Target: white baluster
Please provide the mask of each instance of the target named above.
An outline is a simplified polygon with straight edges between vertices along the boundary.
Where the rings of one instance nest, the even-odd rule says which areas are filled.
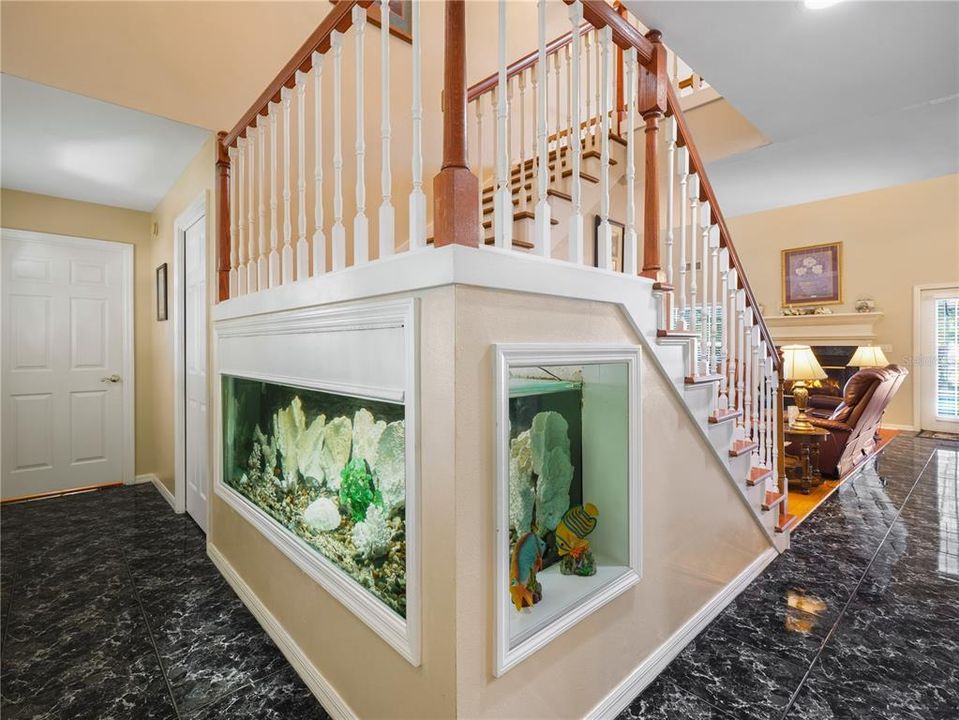
[[[237,289],[238,295],[245,295],[248,291],[248,279],[247,264],[248,248],[246,234],[245,211],[246,189],[246,148],[247,140],[243,138],[237,138],[238,180],[237,192],[238,253],[239,266],[237,272]]]
[[[369,225],[366,213],[365,152],[365,116],[364,89],[365,73],[364,69],[365,47],[366,10],[357,4],[353,8],[353,23],[356,31],[355,46],[355,56],[356,78],[355,101],[356,138],[355,145],[356,167],[356,213],[354,217],[354,266],[367,263],[369,259]],[[388,25],[388,19],[384,22]]]
[[[710,248],[711,207],[709,201],[702,201],[700,211],[701,245],[701,275],[702,285],[700,313],[701,325],[701,335],[703,342],[702,372],[708,375],[711,362],[712,342],[711,312],[708,304],[709,292]]]
[[[228,152],[230,167],[230,185],[229,190],[230,202],[230,259],[229,282],[229,298],[238,296],[238,275],[237,270],[238,258],[237,251],[239,239],[238,234],[238,210],[237,206],[238,198],[238,150],[230,145]]]
[[[527,138],[525,114],[527,81],[526,80],[526,70],[519,72],[518,80],[520,93],[519,110],[520,126],[519,139],[520,177],[520,209],[528,212],[529,200],[529,194],[525,189],[525,179],[528,172],[527,159],[531,160],[535,156],[532,146],[527,157],[526,146]]]
[[[382,110],[381,121],[381,192],[383,197],[379,212],[379,257],[384,258],[393,254],[395,245],[394,234],[395,215],[391,200],[391,187],[392,183],[390,157],[391,133],[390,106],[390,72],[388,19],[390,15],[389,0],[380,0],[380,11],[383,24],[381,31],[381,106]]]
[[[626,177],[627,181],[626,202],[626,222],[624,242],[623,269],[624,273],[632,276],[637,274],[638,267],[637,236],[635,227],[636,217],[635,162],[635,125],[636,117],[635,98],[637,53],[636,49],[631,47],[626,54],[626,73],[627,131],[625,152],[626,156]]]
[[[594,91],[597,117],[594,126],[592,141],[594,148],[599,142],[598,135],[602,127],[608,127],[602,124],[601,115],[608,112],[608,106],[603,99],[608,88],[604,88],[603,84],[607,77],[607,61],[604,53],[608,52],[604,40],[606,28],[597,31],[597,41],[595,45],[595,84]]]
[[[597,254],[597,268],[613,270],[611,227],[609,223],[610,190],[609,171],[610,166],[609,145],[609,120],[610,86],[608,81],[610,70],[610,50],[612,31],[608,26],[600,30],[601,72],[597,73],[598,94],[597,99],[597,112],[599,113],[601,138],[600,201],[600,222],[598,231]]]
[[[314,85],[314,185],[315,189],[314,208],[313,263],[313,275],[318,276],[326,273],[326,238],[324,229],[323,188],[322,123],[323,116],[322,101],[322,73],[325,56],[315,51],[312,56],[312,61]]]
[[[766,391],[767,393],[766,375],[765,342],[760,340],[757,358],[758,380],[757,384],[758,402],[758,447],[756,457],[756,464],[765,465],[766,460],[765,456],[766,452]]]
[[[555,94],[554,104],[555,104],[555,146],[556,155],[554,168],[557,175],[557,180],[560,173],[560,156],[559,152],[561,143],[561,70],[560,65],[561,53],[558,49],[553,55]]]
[[[477,196],[479,223],[479,237],[482,243],[485,238],[483,204],[483,191],[485,184],[485,171],[483,161],[483,125],[482,120],[483,116],[482,107],[482,102],[483,96],[481,95],[474,100],[475,106],[477,134],[477,139],[476,143],[477,153],[476,173],[479,180],[477,184]]]
[[[334,220],[332,231],[333,254],[332,267],[334,271],[344,269],[346,261],[346,238],[343,220],[343,191],[342,168],[343,164],[342,147],[342,46],[343,38],[342,33],[334,30],[331,34],[331,45],[334,61],[334,101],[333,116],[334,126],[333,137],[334,145],[333,158],[334,180],[334,194],[333,198]]]
[[[727,365],[728,357],[727,352],[728,322],[727,305],[729,272],[728,261],[728,251],[725,247],[718,250],[718,285],[722,285],[719,291],[718,304],[714,301],[714,329],[722,323],[722,332],[718,336],[714,331],[714,338],[718,343],[716,354],[716,373],[720,374],[717,408],[721,410],[728,410],[728,388]]]
[[[280,277],[280,256],[278,252],[277,217],[276,175],[277,171],[277,104],[270,102],[269,107],[270,138],[270,251],[268,264],[269,282],[270,287],[275,287],[279,285]],[[288,124],[284,129],[284,143],[288,132]]]
[[[711,301],[709,307],[710,349],[709,360],[711,373],[719,373],[720,348],[717,344],[718,339],[717,334],[719,306],[719,267],[720,235],[718,225],[711,225],[709,231],[709,246],[711,254]]]
[[[422,128],[422,61],[420,19],[420,0],[415,0],[411,5],[411,24],[413,36],[412,59],[412,123],[413,127],[412,148],[412,176],[413,188],[409,198],[410,249],[417,249],[426,247],[426,198],[423,187]]]
[[[781,429],[780,419],[778,415],[778,400],[779,378],[778,372],[774,370],[771,379],[773,394],[771,405],[771,412],[770,419],[772,427],[772,442],[770,467],[773,471],[773,476],[772,481],[775,490],[778,490],[778,478],[779,435]]]
[[[581,164],[582,144],[580,140],[581,136],[581,35],[579,29],[583,19],[583,10],[581,2],[574,2],[568,9],[572,35],[570,96],[572,113],[570,127],[570,138],[572,154],[571,175],[571,195],[572,205],[569,223],[568,238],[569,260],[576,264],[584,264],[584,233],[582,209]]]
[[[697,317],[698,304],[697,257],[697,250],[699,243],[698,213],[699,209],[699,178],[697,173],[691,173],[689,179],[690,251],[691,256],[689,273],[690,283],[690,329],[695,332],[699,332],[700,321]]]
[[[592,93],[591,89],[593,73],[592,72],[592,46],[598,42],[598,31],[594,30],[590,30],[585,34],[584,45],[584,49],[586,60],[586,76],[585,80],[586,110],[586,130],[584,141],[580,143],[585,149],[586,143],[590,142],[590,138],[593,128],[592,101]],[[575,6],[580,6],[580,23],[582,20],[582,11],[581,2],[575,2],[570,7],[571,12]],[[574,27],[572,31],[575,37],[577,30]],[[577,138],[581,137],[578,130]]]
[[[752,401],[751,403],[752,415],[753,440],[758,442],[760,433],[759,418],[759,328],[755,323],[755,319],[751,310],[749,316],[752,323],[750,330],[751,358],[751,377]],[[753,450],[754,457],[758,457],[757,451]]]
[[[572,124],[572,102],[571,79],[572,75],[571,62],[571,45],[567,45],[564,49],[566,74],[567,81],[566,86],[567,91],[566,98],[566,123],[567,133],[565,144],[567,151],[571,149],[574,136]]]
[[[259,128],[257,133],[258,147],[258,221],[259,225],[258,238],[257,281],[259,290],[268,289],[269,283],[268,260],[266,246],[266,192],[265,171],[266,159],[265,144],[267,127]],[[258,117],[258,126],[262,119]]]
[[[497,184],[494,199],[494,239],[497,248],[512,248],[512,201],[509,185],[509,159],[507,137],[507,120],[508,112],[506,91],[507,75],[506,42],[507,27],[506,12],[507,4],[506,0],[499,0],[499,46],[498,83],[496,87],[496,111],[497,123],[495,147]]]
[[[672,287],[674,277],[673,258],[675,199],[677,134],[677,125],[675,116],[671,115],[668,120],[667,137],[667,186],[666,215],[666,284]],[[668,330],[673,328],[673,318],[669,318]],[[631,138],[635,130],[630,125],[629,134]]]
[[[736,331],[736,350],[737,366],[736,371],[737,409],[741,414],[737,424],[741,429],[740,437],[745,437],[748,420],[748,414],[745,395],[746,389],[745,375],[746,369],[745,354],[746,346],[745,339],[747,331],[746,325],[745,300],[745,294],[743,290],[737,290],[736,297],[736,312],[737,316]]]
[[[738,409],[736,396],[737,360],[736,347],[737,317],[736,307],[738,275],[735,268],[730,268],[727,274],[727,292],[725,304],[724,327],[724,341],[727,353],[726,364],[728,407],[732,409]]]
[[[538,12],[538,35],[539,39],[537,68],[538,78],[538,94],[537,125],[538,147],[537,203],[535,208],[534,253],[546,257],[551,257],[551,209],[547,199],[549,163],[547,116],[548,104],[546,38],[546,0],[537,0]]]
[[[247,284],[248,292],[252,293],[257,291],[257,278],[255,220],[255,194],[256,156],[256,127],[248,127],[247,132],[248,161],[247,166],[248,188],[248,252],[247,273],[248,277]]]
[[[688,273],[687,262],[687,224],[689,169],[689,156],[688,149],[685,145],[680,148],[679,157],[680,176],[679,181],[680,197],[679,201],[680,219],[679,293],[678,291],[679,317],[682,331],[689,331],[689,324],[687,306],[687,277]]]
[[[506,128],[506,141],[507,152],[508,178],[511,201],[514,193],[514,183],[518,182],[521,188],[524,180],[522,169],[515,181],[514,180],[511,161],[512,157],[513,118],[512,117],[514,83],[512,78],[508,78],[506,85],[506,105],[507,109]]]
[[[297,162],[298,178],[297,182],[298,198],[298,234],[296,246],[296,269],[295,276],[297,280],[307,279],[309,273],[307,231],[306,196],[306,134],[305,125],[306,77],[304,73],[297,71],[296,76],[297,116]],[[283,283],[293,282],[293,249],[288,243],[285,234],[283,256]],[[290,152],[289,145],[285,142],[284,153],[284,162],[287,166],[286,174],[289,179],[288,161]]]
[[[744,354],[743,358],[744,364],[744,409],[746,421],[746,438],[750,440],[754,439],[754,422],[755,418],[754,405],[754,374],[753,369],[755,358],[752,341],[753,335],[753,320],[750,308],[746,306],[744,314]]]

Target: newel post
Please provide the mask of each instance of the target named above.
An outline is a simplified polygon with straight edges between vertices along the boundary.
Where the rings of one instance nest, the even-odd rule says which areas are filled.
[[[478,178],[469,169],[467,153],[467,104],[465,0],[446,0],[445,13],[445,34],[443,110],[443,160],[441,172],[434,178],[434,242],[437,247],[454,244],[478,247],[479,241]]]
[[[659,122],[667,110],[667,82],[666,49],[661,40],[661,32],[652,29],[646,36],[653,44],[653,55],[649,64],[641,68],[639,80],[639,111],[645,122],[645,211],[643,241],[643,266],[641,275],[660,283],[665,279],[661,264],[659,242],[660,220],[658,147]]]
[[[228,155],[228,149],[223,142],[227,133],[223,131],[217,133],[216,151],[215,220],[216,242],[217,255],[216,259],[217,275],[217,301],[229,300],[230,292],[229,278],[230,272],[231,239],[229,198],[230,194],[230,163]]]

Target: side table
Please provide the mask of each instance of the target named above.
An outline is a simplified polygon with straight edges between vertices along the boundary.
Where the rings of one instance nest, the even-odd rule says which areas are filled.
[[[797,444],[799,451],[798,458],[800,470],[799,491],[808,495],[814,487],[818,487],[822,482],[822,478],[819,461],[820,445],[831,434],[827,430],[816,427],[802,429],[786,424],[784,428],[784,439]]]

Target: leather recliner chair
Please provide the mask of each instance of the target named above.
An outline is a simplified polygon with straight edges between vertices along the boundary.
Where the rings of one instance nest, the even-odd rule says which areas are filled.
[[[897,365],[890,365],[884,368],[865,368],[856,373],[844,386],[842,399],[825,396],[810,396],[810,406],[807,411],[811,424],[830,431],[830,436],[824,440],[820,448],[820,471],[828,477],[842,477],[854,468],[874,451],[876,446],[876,436],[884,411],[908,374],[908,370]],[[791,454],[792,447],[788,447],[786,452]]]

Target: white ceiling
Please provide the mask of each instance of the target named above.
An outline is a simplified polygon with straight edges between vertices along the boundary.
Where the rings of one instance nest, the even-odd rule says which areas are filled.
[[[959,2],[845,2],[820,10],[807,9],[802,2],[729,2],[722,0],[689,2],[628,2],[645,25],[663,30],[664,40],[770,140],[769,145],[710,164],[708,170],[726,215],[731,216],[829,198],[959,172]]]
[[[176,181],[210,135],[207,130],[53,88],[4,74],[0,78],[0,183],[3,187],[76,200],[151,212]]]

